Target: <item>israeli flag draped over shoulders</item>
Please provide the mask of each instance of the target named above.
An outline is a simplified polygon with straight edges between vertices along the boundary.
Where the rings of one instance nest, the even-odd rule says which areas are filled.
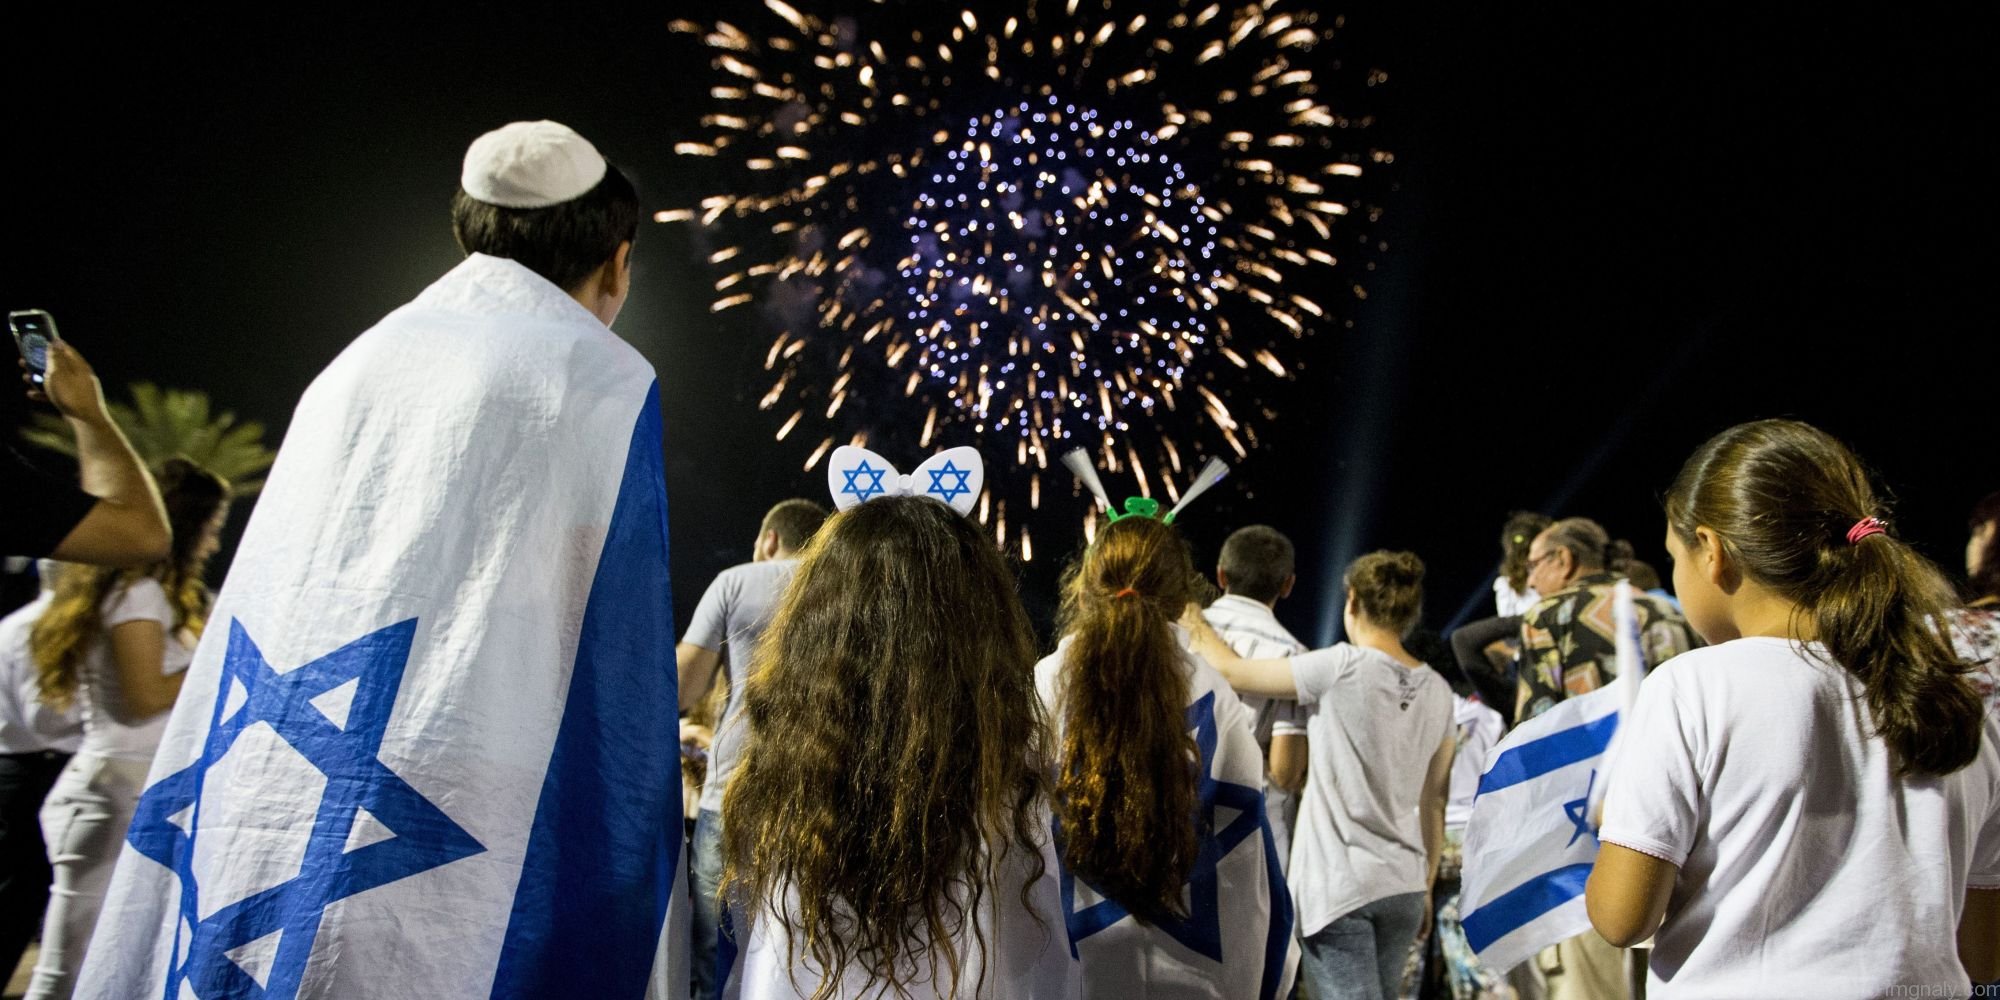
[[[1599,849],[1594,820],[1616,749],[1615,737],[1622,712],[1629,711],[1645,672],[1630,584],[1620,580],[1613,599],[1620,676],[1598,691],[1564,700],[1541,715],[1519,724],[1495,747],[1480,782],[1463,845],[1462,924],[1468,945],[1490,969],[1508,969],[1549,946],[1591,929],[1582,893]]]
[[[1083,965],[1084,997],[1123,1000],[1272,1000],[1291,996],[1299,958],[1292,903],[1263,804],[1263,755],[1254,738],[1255,717],[1213,668],[1189,652],[1191,700],[1185,715],[1199,755],[1198,854],[1186,888],[1187,918],[1144,927],[1122,906],[1064,867],[1059,874],[1071,949]],[[1060,663],[1069,643],[1066,638],[1050,659]],[[1046,702],[1057,686],[1044,684]]]
[[[684,865],[659,397],[651,366],[560,289],[514,262],[476,254],[348,346],[305,393],[198,649],[127,839],[77,993],[88,998],[476,998],[685,996],[686,985]]]

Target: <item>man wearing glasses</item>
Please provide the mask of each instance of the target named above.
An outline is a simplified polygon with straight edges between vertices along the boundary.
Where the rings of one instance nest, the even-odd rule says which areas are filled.
[[[1567,697],[1588,693],[1611,681],[1616,673],[1616,646],[1612,604],[1618,566],[1607,566],[1607,553],[1612,547],[1606,530],[1592,519],[1576,517],[1556,521],[1533,539],[1528,556],[1528,584],[1545,597],[1523,616],[1521,629],[1522,665],[1518,680],[1516,722],[1538,715]],[[1684,618],[1664,599],[1640,591],[1634,598],[1645,661],[1652,667],[1698,644]]]

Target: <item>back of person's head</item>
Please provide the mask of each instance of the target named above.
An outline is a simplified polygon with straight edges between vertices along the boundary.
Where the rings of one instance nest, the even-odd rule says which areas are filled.
[[[1455,694],[1467,698],[1476,696],[1477,690],[1457,662],[1449,643],[1439,631],[1425,627],[1414,627],[1403,637],[1405,650],[1444,678]]]
[[[1502,558],[1499,572],[1516,594],[1527,589],[1528,562],[1529,552],[1534,539],[1553,522],[1548,516],[1534,512],[1514,511],[1508,516],[1500,535]]]
[[[635,186],[616,165],[607,165],[603,179],[583,196],[540,208],[510,208],[478,200],[461,188],[454,195],[451,208],[453,233],[462,251],[515,260],[567,292],[576,293],[591,275],[613,258],[621,244],[635,241],[641,212]]]
[[[2000,598],[2000,490],[1984,496],[1974,507],[1968,520],[1968,531],[1971,536],[1967,554],[1967,565],[1970,599]]]
[[[781,919],[826,977],[816,996],[829,996],[849,970],[863,969],[892,996],[946,962],[957,995],[958,960],[948,944],[960,931],[991,932],[969,926],[1012,851],[1025,851],[1040,875],[1035,800],[1044,793],[1044,729],[1032,677],[1036,644],[1011,573],[989,536],[951,508],[928,497],[884,497],[842,511],[813,537],[754,655],[757,668],[743,695],[751,739],[726,791],[723,809],[725,889],[737,902],[768,909],[758,919]],[[797,893],[793,913],[783,907],[787,891]]]
[[[1226,579],[1226,593],[1269,604],[1276,602],[1295,573],[1295,549],[1289,538],[1270,526],[1252,525],[1234,531],[1224,542],[1218,560],[1218,570]]]
[[[81,661],[93,643],[102,639],[102,606],[107,596],[139,579],[151,577],[160,584],[175,615],[174,627],[199,636],[205,627],[210,595],[203,579],[211,524],[229,507],[230,487],[227,481],[188,460],[177,458],[165,462],[157,481],[174,538],[168,558],[148,566],[131,570],[66,563],[57,575],[51,604],[31,629],[30,650],[35,661],[42,699],[61,709],[74,700]]]
[[[1400,636],[1408,634],[1422,616],[1424,564],[1413,552],[1376,551],[1358,558],[1346,571],[1343,581],[1359,616],[1375,626],[1391,631]]]
[[[1806,626],[1836,662],[1862,680],[1876,731],[1894,750],[1904,773],[1942,775],[1971,763],[1980,747],[1983,705],[1964,675],[1970,667],[1960,662],[1937,628],[1952,593],[1940,573],[1903,541],[1885,532],[1847,540],[1859,521],[1887,513],[1859,460],[1839,441],[1810,425],[1790,420],[1764,420],[1731,427],[1702,445],[1684,464],[1664,499],[1669,528],[1686,547],[1696,546],[1698,527],[1713,532],[1731,563],[1749,578],[1795,604]]]
[[[1570,552],[1579,570],[1586,572],[1603,571],[1607,566],[1608,551],[1611,543],[1607,532],[1597,521],[1581,517],[1569,517],[1552,522],[1545,530],[1549,547],[1565,549]]]
[[[1610,561],[1610,571],[1627,579],[1634,588],[1641,591],[1650,591],[1662,588],[1662,579],[1656,569],[1649,563],[1630,555],[1631,549],[1630,544],[1622,539],[1613,543],[1614,554]],[[1618,554],[1619,546],[1623,546],[1623,552],[1628,554]]]
[[[828,511],[824,506],[807,499],[794,498],[783,501],[770,508],[760,525],[760,532],[775,532],[781,551],[792,552],[801,551],[809,539],[817,532],[828,517]]]
[[[1197,799],[1196,750],[1185,723],[1190,684],[1172,625],[1188,602],[1194,570],[1188,548],[1174,528],[1155,519],[1133,516],[1107,525],[1067,573],[1063,618],[1068,643],[1065,648],[1062,741],[1054,799],[1063,835],[1062,851],[1067,867],[1148,924],[1185,912],[1183,888],[1196,859],[1197,838],[1191,822]]]

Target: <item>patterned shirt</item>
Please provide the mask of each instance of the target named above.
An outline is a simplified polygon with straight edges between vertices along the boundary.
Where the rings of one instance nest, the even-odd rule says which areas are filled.
[[[1565,698],[1594,691],[1614,679],[1617,669],[1613,599],[1617,577],[1602,572],[1581,578],[1535,605],[1522,617],[1519,721],[1536,716]],[[1700,644],[1684,618],[1666,600],[1641,592],[1634,592],[1634,604],[1641,637],[1641,648],[1649,669]]]
[[[1957,655],[1974,664],[1975,669],[1968,677],[1987,705],[1989,713],[2000,715],[2000,608],[1986,607],[1956,609],[1947,614],[1950,639]]]

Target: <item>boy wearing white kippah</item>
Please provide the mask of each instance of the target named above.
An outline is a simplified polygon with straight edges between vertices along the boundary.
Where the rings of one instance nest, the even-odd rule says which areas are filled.
[[[466,152],[451,222],[467,259],[350,344],[306,390],[220,595],[156,759],[98,929],[113,946],[91,950],[80,997],[219,995],[457,998],[686,995],[686,935],[673,648],[658,384],[648,361],[608,329],[627,298],[640,208],[633,184],[580,135],[555,121],[515,122],[477,138]]]

